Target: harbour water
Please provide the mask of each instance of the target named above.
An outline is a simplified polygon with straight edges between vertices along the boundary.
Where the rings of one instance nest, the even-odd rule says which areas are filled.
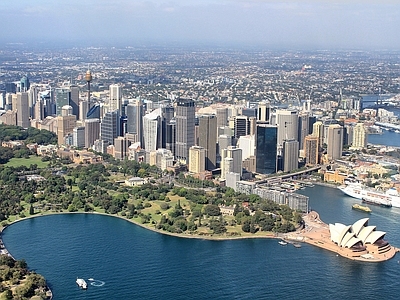
[[[374,134],[368,135],[368,143],[374,144],[377,145],[383,145],[387,146],[400,147],[400,133],[395,133],[397,132],[391,131],[383,130],[382,134]]]
[[[164,235],[147,230],[121,219],[93,214],[63,214],[30,219],[17,223],[4,230],[3,240],[9,251],[18,259],[25,258],[30,268],[45,276],[53,291],[54,299],[239,299],[322,299],[328,297],[335,299],[349,299],[355,296],[361,299],[378,299],[384,295],[384,299],[398,299],[400,288],[398,281],[400,277],[400,256],[382,263],[364,263],[351,261],[328,251],[305,244],[299,249],[291,245],[281,246],[275,239],[257,239],[217,241],[178,238]],[[342,194],[338,189],[321,186],[300,190],[310,197],[310,207],[319,212],[323,221],[350,224],[361,218],[370,217],[370,225],[376,225],[378,230],[387,231],[386,237],[394,246],[400,246],[400,237],[398,222],[400,215],[400,209],[392,208],[371,207],[373,211],[371,215],[350,209],[353,203],[360,202]],[[75,283],[77,277],[86,279],[90,287],[86,291],[80,290]]]

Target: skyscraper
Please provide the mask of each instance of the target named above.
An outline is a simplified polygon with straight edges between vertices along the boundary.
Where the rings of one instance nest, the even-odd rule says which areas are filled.
[[[17,122],[17,126],[21,127],[26,128],[30,127],[29,112],[29,102],[28,93],[26,92],[20,92],[16,94],[16,102]]]
[[[70,88],[70,102],[69,104],[72,108],[72,114],[75,115],[79,120],[79,87],[75,85],[71,85]]]
[[[217,127],[223,127],[227,125],[228,117],[228,109],[225,107],[220,107],[216,109],[217,119]]]
[[[355,127],[354,128],[353,132],[352,147],[357,149],[361,149],[366,147],[367,145],[367,135],[365,127],[363,123],[357,123]]]
[[[65,113],[66,114],[57,117],[58,121],[57,134],[58,140],[58,144],[61,145],[67,144],[65,142],[65,138],[68,134],[72,134],[74,129],[76,125],[76,116],[71,114]],[[69,107],[72,112],[72,108],[66,105],[65,109],[67,110]]]
[[[95,140],[99,139],[100,133],[100,119],[86,119],[85,122],[85,147],[90,149],[93,145]]]
[[[309,118],[308,114],[305,114],[303,113],[299,115],[298,120],[298,137],[299,147],[300,149],[304,149],[304,141],[305,137],[310,133],[308,133],[309,129]]]
[[[233,136],[237,139],[241,137],[241,136],[245,136],[249,134],[250,132],[250,125],[249,120],[247,116],[236,116],[234,119],[234,129],[235,135]]]
[[[299,147],[299,145],[298,141],[294,140],[284,140],[283,143],[282,160],[283,158],[283,171],[286,172],[290,172],[298,168]]]
[[[199,117],[199,145],[205,149],[206,161],[205,166],[206,170],[212,170],[216,168],[216,157],[217,151],[216,147],[217,143],[217,119],[215,115],[203,115]]]
[[[160,132],[159,133],[161,114],[161,108],[160,108],[153,110],[151,113],[147,114],[143,117],[143,135],[144,145],[143,145],[147,152],[156,150],[159,148],[158,139]]]
[[[240,175],[241,178],[242,174],[242,149],[238,148],[235,146],[230,146],[226,149],[222,149],[221,162],[221,177],[222,179],[226,178],[226,174],[231,172],[236,173]]]
[[[128,133],[132,134],[133,138],[132,142],[141,142],[143,148],[143,119],[142,121],[143,113],[143,108],[141,102],[141,100],[137,99],[130,103],[128,104],[126,108],[127,116],[127,133]]]
[[[318,121],[313,124],[313,128],[312,135],[318,138],[318,143],[319,147],[323,147],[322,146],[324,142],[324,136],[323,123],[320,121]]]
[[[309,135],[305,137],[304,147],[305,159],[305,161],[306,165],[310,165],[312,166],[318,164],[318,148],[319,150],[318,141],[318,137],[310,135]]]
[[[82,148],[85,147],[85,127],[75,127],[73,130],[73,146],[78,148]]]
[[[63,106],[70,105],[71,92],[70,89],[62,88],[56,88],[55,91],[55,96],[56,110],[56,114],[57,116],[61,116],[61,111]]]
[[[206,151],[203,147],[197,146],[193,146],[189,148],[189,166],[188,168],[189,172],[198,173],[204,172],[205,170],[205,163]]]
[[[270,116],[270,103],[267,101],[263,101],[265,102],[260,102],[258,105],[257,120],[260,121],[265,122],[269,122]]]
[[[109,111],[113,111],[118,110],[121,114],[122,102],[122,86],[118,84],[111,84],[109,88],[110,92],[109,105]]]
[[[175,115],[176,123],[176,159],[180,161],[185,164],[189,163],[188,162],[189,156],[189,148],[195,145],[195,104],[193,100],[189,99],[178,99],[176,105],[176,117]]]
[[[278,129],[277,126],[270,125],[266,124],[257,124],[256,147],[256,173],[267,174],[275,173],[277,170],[277,133]]]
[[[282,146],[283,142],[284,139],[291,140],[293,139],[296,140],[298,139],[298,112],[293,110],[277,110],[276,113],[276,124],[278,127],[278,132],[277,141],[278,145]]]
[[[342,156],[343,148],[343,127],[338,124],[331,124],[333,125],[329,125],[328,130],[327,149],[327,153],[328,159],[337,159],[341,157]]]
[[[124,160],[128,155],[128,152],[129,142],[126,137],[119,136],[113,141],[114,147],[115,145],[114,156],[115,158],[120,160]]]
[[[174,107],[171,105],[165,105],[167,106],[162,106],[161,126],[160,139],[161,137],[161,147],[166,149],[167,145],[167,136],[169,135],[168,131],[169,129],[168,125],[170,122],[174,117]]]
[[[115,111],[107,112],[101,122],[100,127],[100,138],[109,145],[113,145],[114,143],[114,139],[116,139],[119,135],[119,131],[120,127],[119,124],[120,118],[119,113],[116,109]]]
[[[174,156],[176,156],[176,120],[173,118],[166,126],[166,149],[171,151]]]
[[[20,92],[27,92],[29,90],[30,86],[30,82],[27,76],[28,75],[25,75],[21,78],[20,83]]]

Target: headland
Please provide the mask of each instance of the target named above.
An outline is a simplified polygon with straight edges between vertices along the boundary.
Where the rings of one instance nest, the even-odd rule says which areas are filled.
[[[341,256],[355,261],[372,262],[381,262],[393,258],[400,249],[391,245],[386,241],[382,239],[373,240],[373,242],[365,243],[364,245],[360,245],[359,243],[349,247],[339,245],[332,241],[332,235],[330,231],[330,226],[322,221],[316,211],[312,211],[304,216],[305,225],[304,229],[295,233],[289,233],[285,235],[286,239],[298,242],[304,242],[317,247],[334,252]],[[342,233],[343,239],[345,239],[345,235],[350,226],[345,226]],[[361,219],[362,222],[367,223],[369,219]],[[349,239],[353,238],[354,234],[350,234],[351,236]]]

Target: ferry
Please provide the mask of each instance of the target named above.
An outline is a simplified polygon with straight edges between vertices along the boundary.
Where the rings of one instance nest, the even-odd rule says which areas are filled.
[[[395,188],[390,189],[385,192],[376,190],[365,186],[358,182],[345,180],[345,184],[338,187],[342,192],[351,197],[372,202],[377,205],[382,205],[388,207],[393,207],[400,208],[400,196]]]
[[[373,212],[372,211],[369,207],[360,205],[358,204],[354,204],[352,207],[352,209],[358,210],[364,212],[369,213]]]
[[[85,280],[80,278],[77,278],[76,281],[77,285],[82,289],[87,289],[87,284]]]

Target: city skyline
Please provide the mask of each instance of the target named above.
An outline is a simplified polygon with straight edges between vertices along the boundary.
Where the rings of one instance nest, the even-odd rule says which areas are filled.
[[[22,43],[36,45],[51,45],[60,44],[74,46],[83,45],[137,45],[148,44],[171,45],[198,45],[239,46],[290,49],[395,49],[400,46],[397,30],[400,24],[400,4],[390,0],[380,1],[375,0],[350,2],[341,0],[335,2],[320,0],[297,1],[290,0],[283,3],[277,0],[220,1],[212,0],[203,1],[197,0],[186,1],[178,0],[172,2],[156,1],[121,0],[112,2],[87,0],[83,1],[72,0],[67,2],[42,0],[33,2],[24,0],[15,1],[5,0],[0,5],[3,28],[0,38],[7,43]]]

